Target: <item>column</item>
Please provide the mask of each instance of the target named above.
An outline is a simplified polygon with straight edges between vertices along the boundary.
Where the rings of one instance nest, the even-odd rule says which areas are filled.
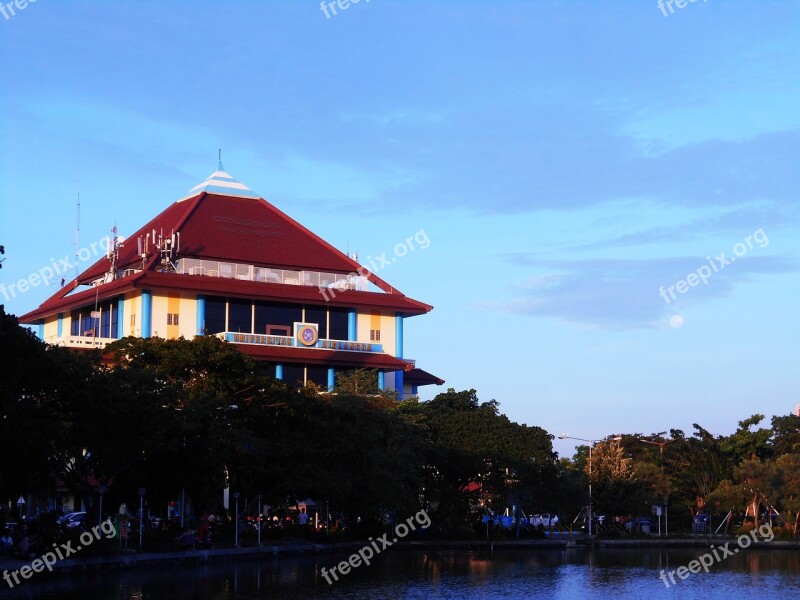
[[[124,330],[124,307],[125,301],[124,296],[120,296],[117,301],[117,327],[116,338],[119,339],[125,337]]]
[[[283,365],[281,364],[277,364],[276,367],[276,379],[281,380],[283,380],[284,376],[283,371]]]
[[[395,356],[398,358],[403,358],[403,317],[402,313],[397,313],[395,317]],[[395,373],[395,388],[399,395],[399,399],[402,400],[404,391],[403,379],[404,371],[400,370]]]
[[[58,313],[57,319],[57,337],[62,337],[63,333],[63,317],[64,317],[63,313]]]
[[[384,372],[379,370],[378,375],[378,387],[382,392],[385,388],[384,376]]]
[[[141,294],[142,306],[142,313],[141,336],[143,338],[147,338],[151,337],[152,323],[152,292],[148,290],[143,290]]]
[[[355,310],[350,310],[348,314],[348,341],[357,341],[357,314]]]
[[[335,383],[335,369],[331,367],[332,368],[328,368],[328,389],[329,393],[334,391]]]
[[[45,320],[41,319],[38,322],[38,335],[39,339],[43,341],[44,339],[44,321]]]
[[[205,325],[205,315],[206,301],[205,296],[199,295],[198,294],[196,302],[196,331],[197,331],[196,335],[204,335]]]

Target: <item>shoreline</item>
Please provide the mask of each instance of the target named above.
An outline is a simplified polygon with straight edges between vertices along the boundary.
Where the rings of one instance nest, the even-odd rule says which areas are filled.
[[[273,559],[355,552],[364,547],[367,541],[355,541],[336,543],[301,543],[230,548],[198,549],[140,553],[134,550],[111,556],[64,559],[54,564],[52,573],[42,572],[50,575],[89,571],[148,568],[164,568],[175,565],[205,564],[243,559],[247,560],[262,557]],[[664,549],[695,548],[707,548],[711,542],[735,542],[737,537],[715,537],[664,539],[623,539],[583,538],[507,540],[442,540],[402,541],[393,545],[390,550],[414,551],[437,550],[501,550],[528,549],[565,551],[572,550],[655,548]],[[800,550],[800,541],[762,541],[750,550]],[[19,569],[32,561],[2,559],[0,563],[0,571]]]

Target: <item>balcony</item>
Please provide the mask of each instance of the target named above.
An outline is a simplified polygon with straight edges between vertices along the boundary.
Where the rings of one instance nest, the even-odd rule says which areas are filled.
[[[75,349],[102,349],[111,343],[118,340],[115,338],[107,338],[87,336],[62,336],[49,338],[44,341],[50,344]]]
[[[268,283],[275,283],[284,285],[305,286],[327,289],[364,291],[382,291],[364,277],[359,276],[354,273],[348,274],[260,267],[255,265],[202,259],[183,258],[176,261],[176,272],[184,275],[214,277]]]

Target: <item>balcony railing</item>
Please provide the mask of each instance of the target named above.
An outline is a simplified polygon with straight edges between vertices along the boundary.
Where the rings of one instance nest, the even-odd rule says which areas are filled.
[[[340,290],[370,291],[373,287],[378,291],[377,286],[373,286],[366,278],[357,275],[303,270],[296,270],[261,267],[248,264],[200,259],[182,258],[176,262],[176,271],[181,274],[223,278],[288,285],[298,285],[322,288],[332,288]]]
[[[48,343],[69,348],[82,349],[101,349],[118,339],[114,338],[107,338],[87,336],[61,336],[46,339],[45,341]]]

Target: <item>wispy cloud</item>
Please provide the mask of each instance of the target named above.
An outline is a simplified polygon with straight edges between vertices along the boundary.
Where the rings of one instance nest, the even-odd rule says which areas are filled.
[[[772,202],[757,202],[736,207],[730,210],[713,211],[691,220],[678,221],[674,224],[648,228],[580,244],[551,247],[547,251],[569,252],[660,244],[671,244],[696,240],[719,234],[738,234],[751,231],[755,224],[769,231],[776,231],[784,229],[797,229],[800,225],[800,207],[794,204],[780,204]]]
[[[564,321],[585,324],[604,329],[626,329],[660,327],[676,309],[729,296],[737,285],[771,274],[795,273],[800,271],[800,261],[772,256],[750,256],[718,274],[707,284],[692,288],[691,293],[680,297],[679,302],[668,305],[658,296],[659,286],[669,286],[707,262],[704,257],[676,257],[664,259],[597,260],[554,260],[548,261],[525,255],[516,255],[508,259],[515,264],[542,272],[530,277],[522,284],[511,288],[516,298],[508,302],[488,303],[483,306],[516,314],[557,318]]]

